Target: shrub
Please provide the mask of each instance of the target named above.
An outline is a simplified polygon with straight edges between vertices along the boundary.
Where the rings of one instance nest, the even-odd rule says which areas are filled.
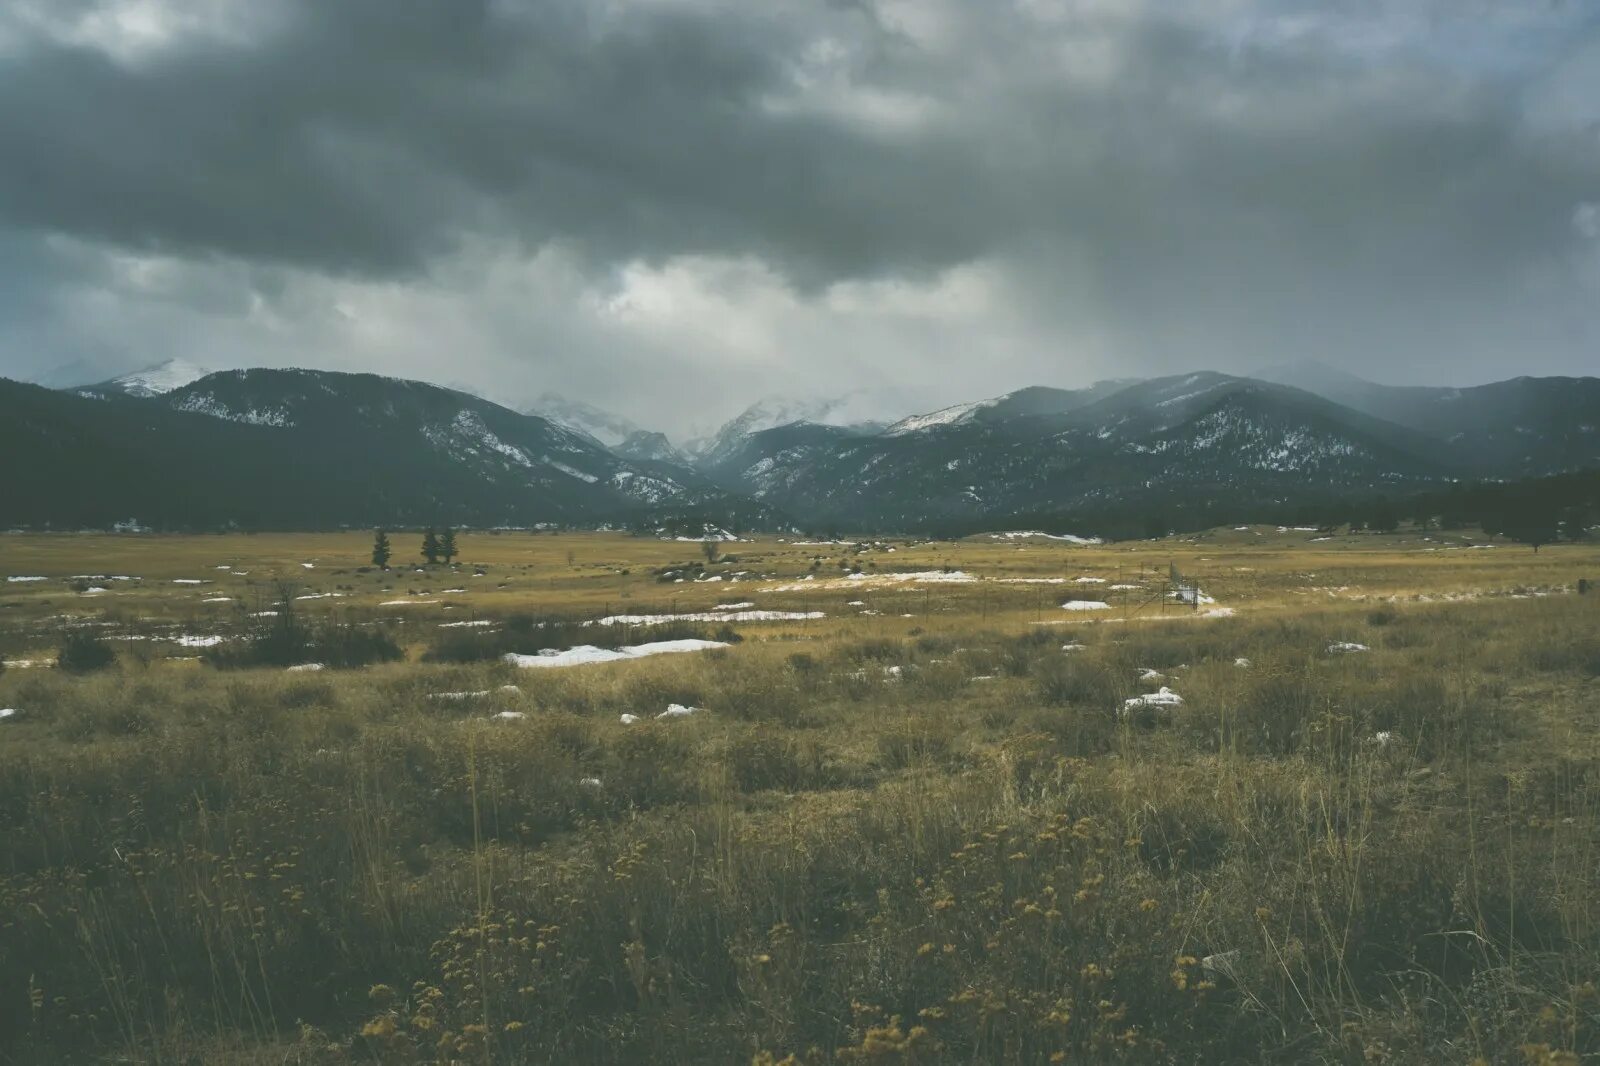
[[[1035,675],[1035,685],[1040,701],[1050,705],[1075,705],[1095,707],[1113,707],[1117,699],[1117,688],[1110,674],[1104,667],[1081,658],[1073,659],[1061,658],[1046,661],[1040,665]]]
[[[105,669],[115,664],[116,656],[109,643],[97,634],[87,630],[80,630],[69,634],[63,642],[58,655],[57,666],[64,671],[81,674]]]

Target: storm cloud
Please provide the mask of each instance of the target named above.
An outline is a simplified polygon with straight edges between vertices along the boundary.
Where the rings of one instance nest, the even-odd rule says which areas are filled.
[[[41,379],[116,372],[178,355],[208,366],[295,365],[376,370],[463,385],[512,401],[554,388],[674,431],[727,415],[762,393],[871,390],[913,409],[1017,387],[1203,368],[1243,371],[1313,357],[1380,380],[1472,383],[1522,373],[1593,372],[1600,328],[1600,4],[1329,3],[1234,0],[840,0],[778,5],[715,0],[9,0],[0,18],[0,373]]]

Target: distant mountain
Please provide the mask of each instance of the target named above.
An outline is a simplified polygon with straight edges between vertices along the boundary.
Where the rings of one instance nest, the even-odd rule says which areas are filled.
[[[633,433],[611,449],[624,458],[661,463],[667,463],[685,467],[693,466],[691,459],[671,443],[665,435],[659,432],[639,430]]]
[[[1173,501],[1215,500],[1240,507],[1309,499],[1332,492],[1395,490],[1424,485],[1450,474],[1435,441],[1295,389],[1228,375],[1202,373],[1126,385],[1111,383],[1085,390],[1030,390],[902,422],[879,436],[862,437],[823,427],[793,425],[759,433],[709,470],[727,484],[793,513],[845,528],[904,528],[1001,523],[1014,516],[1163,506]]]
[[[1302,388],[1377,418],[1405,426],[1447,443],[1457,461],[1482,477],[1527,477],[1575,470],[1600,463],[1600,378],[1523,377],[1472,387],[1396,386],[1377,384],[1313,361],[1265,370],[1262,376]]]
[[[523,413],[540,417],[589,436],[607,447],[614,448],[643,430],[630,420],[585,402],[569,399],[557,393],[547,391],[531,404],[522,407]]]
[[[100,524],[133,516],[159,526],[239,525],[260,528],[445,522],[480,525],[690,522],[699,512],[718,524],[778,524],[781,519],[684,468],[622,459],[584,435],[460,392],[418,382],[368,375],[296,370],[245,370],[216,373],[155,396],[62,393],[0,380],[0,443],[8,455],[28,455],[31,461],[0,467],[0,524]]]
[[[874,417],[879,401],[865,393],[858,392],[841,396],[821,398],[801,398],[770,396],[759,400],[722,426],[711,437],[689,443],[685,449],[702,464],[717,465],[739,449],[755,434],[797,423],[805,423],[850,429],[855,435],[869,435],[886,429],[884,422]]]
[[[1033,387],[884,424],[861,419],[884,406],[861,398],[761,401],[730,421],[693,453],[590,406],[562,402],[566,422],[518,412],[461,391],[385,377],[297,370],[230,370],[169,387],[194,369],[170,365],[127,382],[62,392],[0,381],[0,453],[27,459],[0,466],[0,524],[98,525],[133,517],[157,526],[282,528],[442,522],[477,525],[606,524],[680,529],[792,527],[791,514],[813,529],[933,532],[1057,526],[1091,534],[1140,527],[1160,514],[1222,521],[1380,493],[1400,497],[1462,481],[1513,479],[1600,466],[1600,379],[1523,378],[1470,388],[1396,388],[1311,366],[1265,372],[1315,388],[1211,372],[1102,383],[1076,390]]]
[[[75,390],[84,393],[116,393],[136,397],[151,397],[165,394],[208,375],[211,371],[181,359],[173,358],[154,365]]]

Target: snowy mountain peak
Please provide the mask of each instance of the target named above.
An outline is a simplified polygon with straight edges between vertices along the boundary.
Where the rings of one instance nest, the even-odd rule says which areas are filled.
[[[101,391],[118,391],[134,397],[148,397],[162,395],[189,384],[212,373],[210,369],[203,368],[179,358],[174,358],[111,379],[91,388]]]
[[[929,413],[911,416],[893,424],[885,432],[885,436],[898,436],[939,427],[963,424],[971,420],[975,412],[994,406],[1000,402],[998,397],[990,399],[957,404]]]
[[[710,438],[690,443],[687,448],[704,459],[714,461],[732,454],[745,440],[758,433],[796,423],[808,423],[854,429],[867,433],[878,433],[884,426],[877,416],[885,409],[885,398],[865,391],[857,391],[839,396],[802,398],[778,396],[764,397],[727,422]]]
[[[641,431],[641,427],[623,417],[582,401],[569,399],[555,392],[546,392],[530,404],[522,408],[522,413],[541,417],[588,436],[609,448],[614,448]]]

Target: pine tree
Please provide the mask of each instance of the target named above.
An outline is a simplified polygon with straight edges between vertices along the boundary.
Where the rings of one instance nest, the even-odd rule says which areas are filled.
[[[387,569],[392,554],[389,540],[386,533],[383,529],[376,529],[375,533],[371,557],[373,565],[382,568]]]
[[[458,554],[455,531],[447,526],[438,542],[438,551],[446,564],[450,563]]]
[[[441,550],[441,546],[434,528],[430,526],[426,529],[422,543],[421,552],[427,563],[432,564],[437,563]]]

